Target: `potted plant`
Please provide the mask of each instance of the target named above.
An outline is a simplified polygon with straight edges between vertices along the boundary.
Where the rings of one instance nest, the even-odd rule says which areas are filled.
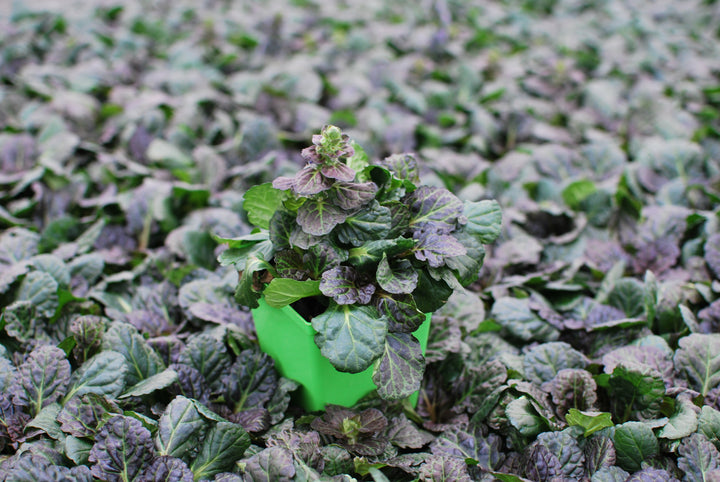
[[[282,374],[303,384],[305,408],[322,409],[325,403],[350,405],[376,387],[381,398],[396,399],[408,397],[419,389],[425,366],[423,355],[431,314],[443,305],[455,289],[461,289],[476,280],[484,258],[483,244],[493,242],[500,232],[501,212],[496,201],[463,202],[445,188],[421,185],[415,158],[408,154],[393,155],[376,163],[369,162],[365,152],[336,126],[326,126],[301,153],[307,164],[292,177],[277,177],[273,182],[252,187],[245,193],[243,206],[251,223],[257,227],[250,235],[226,240],[229,248],[220,255],[220,262],[237,266],[240,273],[235,300],[252,309],[261,346],[274,358]],[[321,374],[309,374],[318,363],[305,361],[302,351],[320,352]],[[302,336],[311,345],[300,349]],[[336,392],[329,395],[315,392],[326,390]],[[358,388],[337,385],[358,384]]]

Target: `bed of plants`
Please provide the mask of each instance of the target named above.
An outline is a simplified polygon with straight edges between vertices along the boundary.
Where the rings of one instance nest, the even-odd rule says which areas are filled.
[[[720,481],[720,10],[714,0],[605,1],[569,0],[466,2],[460,0],[329,2],[311,0],[205,1],[97,0],[92,7],[60,2],[16,2],[9,17],[0,17],[0,463],[0,481],[91,481],[473,480]],[[433,317],[418,405],[370,397],[354,407],[307,413],[291,402],[297,383],[279,376],[257,344],[250,312],[234,299],[239,271],[222,261],[227,239],[250,236],[253,227],[241,205],[248,189],[297,172],[305,164],[300,153],[325,124],[338,125],[362,146],[372,164],[398,153],[414,152],[423,184],[449,190],[463,201],[497,200],[502,209],[502,233],[487,251],[480,279],[452,297]]]

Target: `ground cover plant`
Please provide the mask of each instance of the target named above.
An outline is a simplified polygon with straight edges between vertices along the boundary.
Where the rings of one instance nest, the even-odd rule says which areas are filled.
[[[22,1],[0,23],[0,387],[0,480],[246,480],[592,480],[717,480],[720,475],[720,233],[720,54],[718,4],[712,1],[504,1],[362,2],[362,7],[313,0],[246,2],[162,2],[101,0],[92,8],[44,2],[47,12]],[[326,123],[340,126],[376,161],[394,153],[414,151],[423,183],[447,189],[464,201],[497,200],[503,211],[503,231],[491,246],[479,279],[454,296],[434,315],[418,406],[370,397],[357,405],[308,414],[291,403],[297,384],[276,374],[272,360],[258,349],[249,312],[235,301],[238,270],[220,263],[222,240],[250,235],[253,226],[242,207],[244,193],[281,175],[292,176],[303,166],[300,150]]]

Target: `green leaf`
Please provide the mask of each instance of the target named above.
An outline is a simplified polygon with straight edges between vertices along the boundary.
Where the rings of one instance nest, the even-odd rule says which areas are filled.
[[[138,333],[136,328],[129,324],[116,321],[109,328],[103,337],[102,345],[104,350],[113,350],[123,355],[127,364],[126,383],[131,386],[164,370],[165,366],[157,353],[149,346],[144,338]]]
[[[18,290],[16,300],[25,300],[31,302],[35,308],[37,313],[44,317],[51,318],[59,305],[58,294],[58,283],[50,274],[40,271],[34,271],[27,274],[23,280]]]
[[[188,461],[188,456],[196,451],[200,440],[207,428],[208,422],[199,414],[194,401],[182,396],[177,396],[166,407],[158,422],[158,427],[155,436],[155,446],[159,456],[167,455],[176,457]]]
[[[388,333],[385,340],[385,347],[384,352],[374,370],[372,379],[376,386],[379,396],[384,399],[395,400],[405,398],[419,390],[424,371],[425,362],[419,341],[412,335],[408,333]]]
[[[564,201],[571,209],[576,210],[580,207],[581,202],[596,191],[597,189],[595,185],[591,180],[583,179],[571,183],[562,190],[562,197]]]
[[[610,413],[606,412],[583,412],[574,408],[570,408],[565,418],[569,426],[581,426],[584,430],[584,436],[588,437],[593,433],[607,427],[612,427],[614,424]]]
[[[571,368],[584,368],[590,361],[580,352],[574,349],[568,344],[564,342],[549,342],[534,347],[526,353],[523,361],[524,371],[527,378],[539,384],[552,380],[560,370]]]
[[[465,201],[464,206],[464,214],[467,219],[464,230],[475,237],[483,244],[489,244],[495,241],[500,234],[502,223],[502,215],[500,205],[495,200],[484,200],[477,202]]]
[[[80,396],[91,393],[99,395],[106,395],[109,397],[117,397],[122,391],[125,386],[125,375],[128,369],[125,359],[122,354],[114,351],[104,351],[87,360],[73,375],[71,379],[71,388],[63,399],[67,401],[75,395]]]
[[[44,407],[31,421],[26,424],[26,428],[36,428],[42,430],[52,439],[61,441],[65,438],[65,434],[61,429],[60,425],[57,420],[57,417],[61,409],[60,404],[56,402]]]
[[[167,388],[178,380],[178,375],[176,371],[167,367],[166,369],[142,380],[118,397],[120,399],[132,397],[139,397],[151,394],[153,392]]]
[[[537,413],[531,402],[525,395],[511,401],[506,407],[505,412],[509,422],[521,434],[528,437],[533,437],[548,429],[548,424],[546,419]]]
[[[501,297],[496,300],[491,310],[490,316],[500,324],[512,335],[525,341],[535,340],[540,341],[551,341],[557,339],[559,335],[557,330],[537,316],[530,308],[528,299],[522,299],[510,297]]]
[[[272,183],[265,183],[251,187],[246,191],[243,197],[243,209],[247,212],[248,220],[254,225],[265,229],[269,229],[270,220],[274,214],[282,205],[283,200],[287,197],[286,193],[272,187]]]
[[[240,277],[235,294],[235,300],[242,305],[251,308],[256,308],[259,306],[257,301],[261,294],[255,289],[257,288],[255,278],[255,273],[264,270],[271,270],[274,268],[260,256],[256,255],[252,255],[247,258],[245,267]]]
[[[659,443],[652,430],[646,424],[639,422],[627,422],[616,427],[614,433],[614,442],[616,450],[616,455],[617,465],[628,471],[633,472],[640,470],[642,467],[641,463],[658,455],[659,451]]]
[[[231,470],[236,461],[241,458],[250,445],[250,439],[248,434],[240,425],[228,422],[218,422],[206,435],[197,457],[192,463],[190,467],[194,475],[194,481],[210,479],[219,473]]]
[[[675,412],[669,418],[667,424],[662,427],[658,433],[658,437],[673,440],[680,439],[686,437],[697,430],[698,426],[698,408],[686,397],[678,397]]]
[[[645,311],[645,288],[642,282],[634,278],[621,278],[615,284],[609,294],[607,303],[621,310],[630,318],[642,316]]]
[[[710,390],[720,384],[720,334],[698,334],[694,333],[679,339],[679,348],[674,355],[674,364],[677,372],[686,374],[693,388],[706,396]]]
[[[87,465],[90,452],[93,444],[86,439],[72,436],[67,436],[65,439],[65,455],[77,465]]]
[[[277,308],[281,308],[303,298],[311,296],[322,295],[319,288],[320,284],[320,280],[307,280],[301,281],[288,278],[274,278],[264,289],[263,294],[268,305]]]
[[[419,270],[418,287],[413,291],[412,295],[418,310],[424,313],[431,313],[442,307],[453,292],[452,288],[450,288],[444,280],[436,280],[428,274],[426,270]]]
[[[387,254],[383,252],[383,257],[378,266],[376,274],[376,278],[381,288],[386,291],[393,294],[408,294],[413,292],[417,286],[418,278],[418,273],[412,266],[409,260],[402,259],[398,260],[394,260],[392,264],[388,261]]]
[[[332,302],[326,311],[312,319],[312,327],[316,330],[315,341],[322,353],[338,371],[356,373],[367,369],[372,363],[376,359],[384,353],[387,330],[387,321],[374,307],[366,305],[339,305]]]
[[[659,298],[657,281],[655,275],[650,271],[646,271],[644,281],[644,303],[646,318],[648,326],[652,327],[655,319]]]
[[[390,209],[374,201],[371,205],[346,218],[344,222],[337,227],[336,231],[338,238],[342,243],[349,244],[353,246],[360,246],[369,241],[380,240],[386,237],[390,231],[392,218]]]
[[[637,365],[630,368],[623,365],[617,365],[610,376],[608,390],[611,397],[611,404],[614,414],[618,420],[627,421],[632,417],[644,420],[655,418],[659,413],[665,392],[665,385],[661,375],[657,370],[645,365]]]
[[[720,450],[720,411],[717,410],[705,404],[701,409],[698,419],[698,432],[703,434]]]
[[[393,240],[387,239],[379,240],[367,242],[361,246],[350,249],[348,261],[350,264],[359,268],[365,268],[378,263],[384,255],[391,257],[411,249],[415,244],[415,240],[404,238],[398,238]]]

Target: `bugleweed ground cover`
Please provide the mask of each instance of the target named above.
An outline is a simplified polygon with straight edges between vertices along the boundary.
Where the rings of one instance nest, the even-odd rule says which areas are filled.
[[[0,481],[91,481],[473,480],[720,481],[720,6],[714,1],[551,0],[344,2],[306,0],[216,1],[103,0],[83,7],[57,2],[47,12],[16,4],[0,29]],[[248,235],[252,229],[242,205],[246,190],[302,168],[301,151],[326,123],[340,126],[378,163],[391,154],[414,152],[424,184],[447,188],[463,201],[497,200],[502,208],[502,233],[487,249],[480,280],[454,296],[434,315],[418,406],[369,397],[354,407],[307,413],[291,402],[297,384],[278,375],[270,358],[258,349],[250,313],[235,300],[238,271],[222,264],[223,240]]]

